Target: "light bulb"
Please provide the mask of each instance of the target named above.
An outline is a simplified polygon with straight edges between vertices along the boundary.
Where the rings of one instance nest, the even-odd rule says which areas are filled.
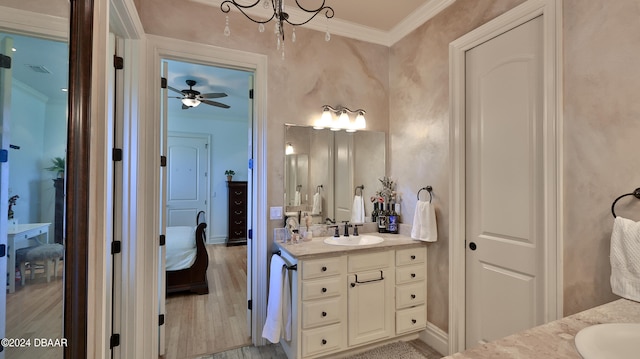
[[[288,143],[286,147],[285,154],[288,155],[292,154],[294,153],[294,149],[291,143]]]
[[[184,105],[190,107],[197,107],[200,103],[201,102],[197,99],[193,98],[183,98],[181,100]]]
[[[365,129],[366,127],[366,120],[364,116],[364,112],[362,111],[360,112],[358,112],[358,114],[355,120],[355,128],[358,129]]]
[[[325,107],[322,114],[321,118],[317,121],[316,122],[316,126],[315,124],[314,129],[322,129],[331,126],[332,121],[332,117],[331,112],[327,107]]]

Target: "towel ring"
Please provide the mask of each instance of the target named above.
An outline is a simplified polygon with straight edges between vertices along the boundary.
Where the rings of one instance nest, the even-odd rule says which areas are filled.
[[[613,203],[612,202],[611,210],[614,218],[616,218],[617,217],[615,213],[615,206],[618,200],[619,200],[624,197],[632,195],[638,199],[640,199],[640,188],[636,188],[632,193],[629,193],[622,195],[615,199]]]
[[[364,195],[363,194],[364,185],[359,185],[361,186],[356,186],[354,190],[354,195],[357,195],[357,190],[360,189],[360,195]]]
[[[323,185],[321,184],[322,185],[318,185],[316,188],[316,193],[320,193],[321,188],[323,191]]]
[[[432,186],[427,186],[420,189],[417,194],[417,198],[418,202],[420,200],[419,196],[421,191],[424,190],[428,191],[429,195],[429,203],[433,202],[432,201]]]

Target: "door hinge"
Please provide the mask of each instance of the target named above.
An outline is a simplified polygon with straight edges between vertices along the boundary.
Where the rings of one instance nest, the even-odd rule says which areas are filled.
[[[122,149],[118,148],[113,148],[112,151],[112,160],[115,161],[122,161],[123,157],[123,153]]]
[[[252,310],[252,300],[248,300],[248,310]]]
[[[0,258],[5,257],[6,255],[6,245],[4,244],[0,244]]]
[[[163,77],[161,77],[161,88],[163,89],[167,89],[168,87],[167,79]]]
[[[159,317],[159,326],[164,325],[165,321],[165,316],[164,314],[160,314]]]
[[[249,98],[252,99],[254,98],[254,91],[255,90],[251,89],[249,91]]]
[[[12,69],[11,68],[12,61],[11,57],[6,55],[0,54],[0,68]]]
[[[166,243],[166,236],[163,234],[162,233],[159,237],[159,244],[160,246],[164,246]]]
[[[253,159],[249,159],[248,162],[248,168],[252,170],[253,170],[254,163]]]
[[[8,150],[4,149],[0,149],[0,163],[3,163],[8,162]]]
[[[160,159],[160,166],[162,167],[166,167],[167,163],[167,159],[166,156],[161,156]]]
[[[115,347],[120,345],[120,335],[118,334],[112,334],[110,340],[110,349],[112,349]]]
[[[124,68],[124,58],[116,55],[114,55],[114,68],[118,70],[120,70]]]
[[[248,232],[248,239],[252,239],[252,229],[249,229]]]
[[[111,254],[114,254],[121,253],[121,241],[113,241],[111,244]]]

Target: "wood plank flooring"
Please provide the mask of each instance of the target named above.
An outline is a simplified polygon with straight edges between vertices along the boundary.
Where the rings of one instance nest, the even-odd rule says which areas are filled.
[[[246,267],[246,246],[207,245],[207,250],[209,254],[209,265],[207,273],[209,285],[209,295],[185,294],[179,294],[166,297],[166,359],[183,359],[221,352],[235,348],[251,345],[246,316],[247,311],[246,288],[247,278]]]
[[[24,287],[16,282],[16,292],[7,294],[6,321],[6,338],[31,338],[31,347],[19,348],[7,347],[5,357],[13,359],[26,359],[39,358],[50,359],[63,357],[63,348],[53,348],[35,347],[34,338],[58,339],[62,337],[63,328],[62,315],[62,296],[63,290],[62,265],[60,265],[57,279],[51,278],[51,282],[47,283],[43,273],[37,271],[33,281],[27,277]]]

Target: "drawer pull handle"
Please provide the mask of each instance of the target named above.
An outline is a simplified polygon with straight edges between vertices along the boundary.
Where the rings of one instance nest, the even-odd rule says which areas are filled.
[[[326,317],[327,315],[327,313],[323,311],[322,313],[322,317]]]
[[[242,201],[234,201],[235,204],[238,205],[242,204],[244,202]]]
[[[235,191],[235,194],[238,195],[240,195],[244,193],[241,191]]]
[[[236,232],[233,232],[238,236],[240,235],[244,232],[240,231],[238,232],[237,230]]]
[[[327,292],[327,288],[322,288],[322,293],[326,293]]]
[[[416,297],[416,295],[415,294],[411,294],[411,299],[415,299]]]
[[[322,345],[326,345],[327,344],[327,340],[326,339],[322,339],[322,343],[321,341]]]
[[[242,211],[235,211],[235,214],[238,215],[242,214],[244,212]]]
[[[325,266],[324,265],[321,269],[322,272],[326,272],[327,271],[327,267]]]
[[[350,285],[353,287],[355,287],[355,283],[356,283],[361,284],[376,282],[384,280],[383,272],[384,271],[380,270],[380,278],[373,279],[369,280],[361,281],[358,280],[358,276],[359,275],[355,274],[355,282]]]
[[[237,225],[239,225],[243,223],[243,221],[235,221],[234,223]]]
[[[416,258],[416,256],[415,255],[411,255],[411,260],[415,260]]]
[[[416,274],[415,273],[411,273],[411,278],[415,278],[416,276]]]
[[[416,324],[417,322],[417,320],[415,319],[410,320],[412,321],[412,324]]]

